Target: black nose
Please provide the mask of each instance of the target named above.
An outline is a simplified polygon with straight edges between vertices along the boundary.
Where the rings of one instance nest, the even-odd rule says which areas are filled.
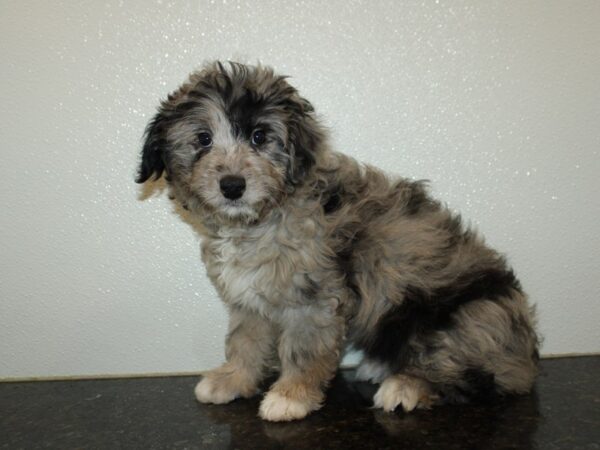
[[[229,175],[224,177],[220,181],[220,189],[223,195],[228,199],[234,200],[242,197],[246,187],[246,183],[244,177]]]

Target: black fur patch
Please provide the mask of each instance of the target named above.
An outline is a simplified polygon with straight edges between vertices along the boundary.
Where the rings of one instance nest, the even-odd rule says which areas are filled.
[[[461,388],[464,394],[471,400],[483,402],[493,401],[498,395],[495,386],[495,375],[482,369],[472,369],[474,368],[464,371],[463,378],[465,382],[465,387]]]
[[[249,140],[253,130],[257,125],[265,107],[265,103],[264,99],[258,98],[252,91],[248,90],[242,95],[229,104],[226,112],[233,128],[233,134],[240,137]]]
[[[500,397],[500,393],[496,390],[495,378],[494,374],[478,368],[471,368],[464,371],[462,377],[462,382],[455,385],[443,386],[437,386],[437,390],[445,403],[459,404],[467,402],[486,403],[491,403],[495,401]]]
[[[323,205],[323,210],[326,215],[334,212],[338,210],[341,206],[341,195],[337,192],[331,192],[328,197],[326,195]]]
[[[412,356],[412,350],[409,345],[410,338],[416,336],[425,341],[428,335],[437,330],[442,330],[451,327],[453,322],[453,315],[462,305],[481,299],[493,300],[510,295],[511,290],[520,290],[520,286],[512,271],[508,270],[490,269],[464,275],[455,281],[453,285],[438,289],[429,293],[421,289],[413,287],[408,287],[405,292],[405,296],[401,304],[393,308],[379,320],[376,329],[367,342],[360,343],[369,357],[387,362],[394,371],[398,371],[408,364]]]
[[[166,119],[164,115],[159,112],[153,118],[146,128],[145,133],[145,139],[144,146],[142,150],[142,159],[138,171],[138,175],[135,181],[138,183],[143,183],[153,176],[158,180],[165,169],[165,154],[164,150],[166,145],[164,134]]]

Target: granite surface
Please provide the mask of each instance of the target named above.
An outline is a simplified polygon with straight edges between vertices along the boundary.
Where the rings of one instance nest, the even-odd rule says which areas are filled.
[[[329,391],[326,406],[303,421],[288,423],[267,423],[256,417],[260,397],[220,406],[199,405],[192,394],[197,377],[175,377],[105,380],[0,383],[0,448],[137,449],[216,449],[227,448],[242,449],[265,448],[336,449],[510,449],[600,449],[600,356],[543,360],[535,390],[531,395],[508,398],[494,405],[441,406],[429,411],[389,414],[370,408],[375,386],[352,381],[352,371],[339,372]]]

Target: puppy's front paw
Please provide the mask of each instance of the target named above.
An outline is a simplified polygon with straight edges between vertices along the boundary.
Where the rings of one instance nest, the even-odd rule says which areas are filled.
[[[220,368],[205,373],[202,380],[195,386],[195,395],[198,401],[202,403],[225,404],[239,397],[250,397],[257,393],[256,382],[250,377],[245,376],[243,370],[233,368],[227,365],[225,365]]]
[[[308,413],[319,408],[319,404],[315,404],[309,399],[296,399],[287,397],[277,392],[269,391],[266,395],[261,403],[259,411],[259,416],[266,420],[275,422],[296,420],[304,418]]]
[[[195,387],[195,395],[198,401],[202,403],[224,404],[228,403],[238,397],[239,393],[231,386],[227,383],[217,378],[204,377]]]

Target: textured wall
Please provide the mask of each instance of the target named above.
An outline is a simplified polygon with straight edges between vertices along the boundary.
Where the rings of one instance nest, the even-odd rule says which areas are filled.
[[[189,71],[208,58],[259,60],[293,76],[292,82],[313,102],[333,131],[335,145],[360,159],[410,177],[431,179],[435,193],[479,228],[493,245],[507,253],[540,312],[540,327],[546,338],[543,353],[600,352],[599,254],[600,92],[600,3],[595,1],[484,2],[302,1],[219,2],[5,1],[0,2],[0,143],[1,147],[0,214],[0,377],[195,371],[218,364],[222,358],[226,316],[200,264],[197,237],[174,213],[164,195],[143,201],[133,180],[142,131],[159,100],[180,83]]]

